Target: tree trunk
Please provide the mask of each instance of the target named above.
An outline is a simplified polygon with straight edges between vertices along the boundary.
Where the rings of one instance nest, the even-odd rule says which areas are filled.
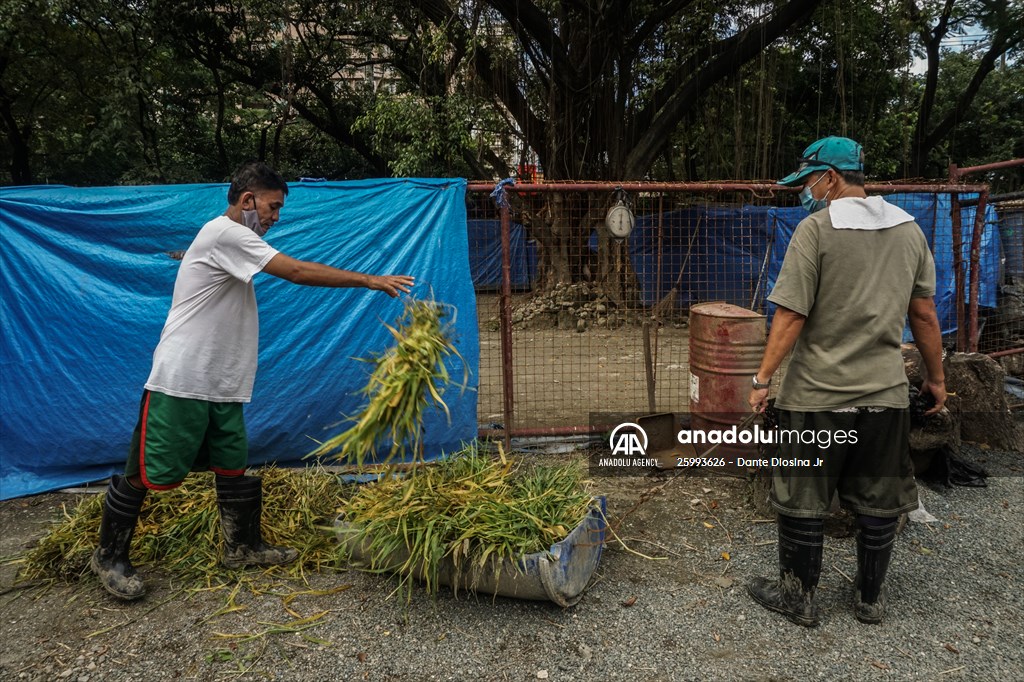
[[[11,171],[12,183],[16,185],[25,185],[34,184],[30,165],[30,151],[29,142],[31,135],[31,128],[27,124],[20,128],[11,108],[11,102],[4,90],[0,86],[0,120],[6,133],[6,137],[11,146]]]
[[[935,101],[938,81],[939,59],[940,44],[946,32],[945,26],[948,17],[944,16],[935,30],[929,34],[925,44],[927,59],[925,82],[911,146],[909,172],[909,177],[914,178],[923,176],[929,150],[926,146],[931,115]]]
[[[218,169],[222,174],[227,175],[233,170],[229,168],[229,161],[223,135],[225,112],[226,107],[224,85],[218,68],[211,68],[217,92],[217,106],[214,135],[218,158]]]
[[[979,61],[973,77],[965,89],[956,95],[956,100],[951,111],[929,130],[929,120],[920,117],[912,148],[913,172],[915,177],[926,172],[926,166],[929,153],[949,136],[957,125],[965,116],[988,74],[994,69],[1000,56],[1021,43],[1021,35],[999,30],[992,38],[992,44]],[[927,111],[922,104],[922,117],[931,113],[930,102]],[[935,93],[931,92],[931,99],[934,100]],[[932,53],[929,49],[929,61]],[[924,97],[928,97],[928,89]]]

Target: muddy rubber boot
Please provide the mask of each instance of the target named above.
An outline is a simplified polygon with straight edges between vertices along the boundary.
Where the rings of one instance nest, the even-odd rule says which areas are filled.
[[[855,581],[854,604],[854,614],[858,621],[867,624],[880,624],[885,614],[887,597],[884,581],[891,558],[899,519],[892,519],[890,523],[882,525],[859,524],[857,539],[857,555],[858,567]]]
[[[144,597],[146,590],[142,579],[136,572],[129,559],[130,546],[140,510],[147,493],[147,489],[137,490],[124,477],[115,475],[111,479],[105,498],[100,531],[99,545],[92,555],[90,563],[91,569],[99,578],[104,589],[114,596],[124,600],[135,600]]]
[[[295,549],[267,544],[263,541],[261,533],[262,499],[262,483],[260,478],[248,476],[229,477],[216,475],[216,484],[219,508],[224,539],[224,550],[221,562],[226,568],[237,569],[247,566],[269,566],[286,564],[295,560],[299,554]]]
[[[778,520],[780,577],[776,580],[762,577],[753,579],[746,587],[752,598],[767,609],[783,614],[793,622],[806,627],[815,627],[821,622],[814,600],[815,592],[820,576],[823,545],[823,521],[819,519],[803,519],[780,515]]]

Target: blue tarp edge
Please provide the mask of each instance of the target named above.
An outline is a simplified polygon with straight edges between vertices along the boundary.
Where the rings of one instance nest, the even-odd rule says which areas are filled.
[[[172,186],[81,188],[47,186],[3,189],[0,199],[0,498],[8,499],[103,478],[123,468],[143,386],[170,301],[178,263],[170,254],[186,249],[202,224],[225,211],[226,184]],[[424,439],[427,456],[453,451],[475,438],[479,348],[474,291],[469,272],[464,179],[397,179],[291,184],[282,219],[265,237],[271,245],[290,256],[376,274],[406,273],[417,277],[414,295],[435,297],[458,311],[452,335],[472,378],[464,391],[450,387],[444,396],[452,415],[450,424],[440,410],[432,410],[425,419]],[[257,275],[256,287],[260,308],[260,364],[252,403],[245,408],[252,464],[300,461],[319,441],[340,432],[344,419],[362,407],[357,390],[364,385],[370,365],[357,360],[384,351],[391,339],[383,323],[393,323],[402,312],[402,301],[370,290],[300,287],[267,275]],[[448,369],[460,381],[463,366],[453,358]]]

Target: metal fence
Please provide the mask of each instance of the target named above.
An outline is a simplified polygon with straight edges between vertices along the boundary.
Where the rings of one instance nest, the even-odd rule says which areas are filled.
[[[723,301],[766,314],[770,312],[766,298],[794,226],[807,214],[799,206],[796,191],[769,184],[737,183],[583,183],[501,186],[470,184],[467,196],[471,267],[477,294],[480,335],[480,390],[478,411],[482,434],[516,436],[580,433],[588,431],[589,414],[596,412],[688,412],[688,310],[698,302]],[[949,282],[949,300],[943,300],[947,328],[954,330],[946,341],[963,349],[977,348],[979,328],[978,300],[991,293],[984,277],[987,250],[984,240],[987,186],[959,185],[868,185],[870,194],[883,194],[919,219],[936,259],[940,279]],[[614,232],[632,221],[632,228],[626,238],[617,238]],[[960,206],[962,196],[974,203]]]
[[[995,301],[980,301],[977,350],[999,360],[1009,374],[1024,376],[1024,192],[1019,191],[998,195],[984,195],[994,210],[987,213],[984,228],[988,234],[999,237],[1000,249]],[[979,166],[962,168],[950,165],[950,183],[957,183],[966,177],[1024,170],[1024,159],[1017,159]],[[963,206],[972,205],[977,199],[972,198],[959,202]]]

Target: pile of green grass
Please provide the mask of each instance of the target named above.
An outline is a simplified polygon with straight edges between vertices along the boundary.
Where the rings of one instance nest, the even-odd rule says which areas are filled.
[[[192,473],[178,489],[149,493],[142,508],[131,549],[131,560],[135,566],[157,566],[187,580],[211,584],[219,578],[227,579],[236,573],[219,565],[221,536],[213,473]],[[297,548],[300,558],[292,565],[275,569],[299,578],[307,570],[319,571],[323,567],[338,563],[334,538],[323,530],[337,515],[344,497],[344,489],[336,476],[318,467],[304,469],[265,468],[257,473],[263,478],[263,537],[268,542]],[[38,544],[23,557],[19,577],[23,581],[75,581],[88,574],[90,557],[97,544],[105,495],[94,495],[84,499],[73,509],[64,511],[64,515]]]
[[[547,550],[552,544],[565,538],[585,517],[593,501],[580,464],[557,466],[527,466],[504,457],[492,458],[472,446],[446,460],[416,470],[409,476],[390,475],[373,485],[363,486],[343,504],[343,514],[352,534],[340,547],[363,547],[368,554],[370,571],[397,571],[403,577],[399,588],[408,587],[412,576],[421,576],[429,593],[438,588],[438,572],[443,561],[452,561],[456,574],[500,567],[499,561]]]
[[[439,407],[450,417],[448,408],[441,395],[451,380],[445,362],[451,356],[461,358],[449,335],[449,325],[443,322],[446,315],[443,305],[434,301],[407,298],[402,316],[395,327],[385,325],[396,342],[379,356],[363,360],[374,365],[368,383],[360,392],[365,396],[367,403],[348,429],[320,444],[309,456],[325,457],[362,467],[367,460],[388,462],[394,458],[406,459],[409,454],[413,461],[423,461],[422,442],[422,423],[425,410],[431,405]],[[468,382],[468,368],[463,361],[464,371],[462,387]],[[386,444],[387,451],[378,451],[382,444]]]

